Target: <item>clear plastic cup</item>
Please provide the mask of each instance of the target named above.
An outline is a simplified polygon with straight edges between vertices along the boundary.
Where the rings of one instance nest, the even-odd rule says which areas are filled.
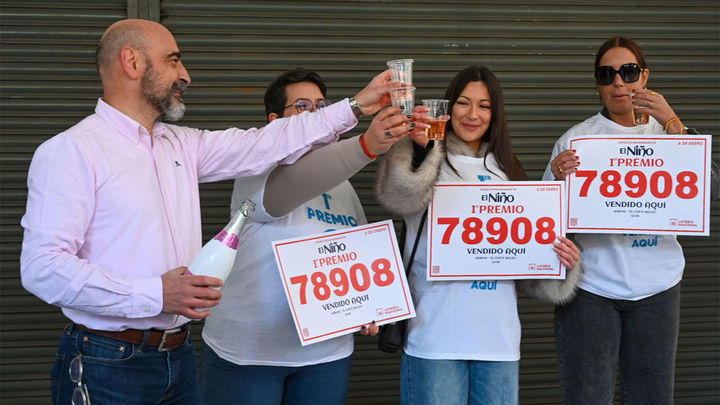
[[[414,102],[415,87],[411,86],[405,86],[403,87],[398,87],[390,89],[391,101],[393,106],[404,106],[403,114],[413,114]]]
[[[644,110],[648,107],[639,107],[641,106],[636,107],[633,105],[633,101],[634,93],[627,94],[628,95],[632,108],[633,108],[634,122],[635,125],[643,125],[649,123],[649,115]]]
[[[392,80],[398,82],[405,84],[403,85],[412,86],[412,67],[414,60],[412,59],[399,59],[397,60],[392,60],[387,62],[387,65],[390,71]]]
[[[648,123],[649,121],[649,114],[643,111],[647,107],[640,107],[636,108],[633,108],[634,118],[635,125],[643,125]]]
[[[448,105],[449,101],[445,99],[423,99],[422,102],[425,107],[429,108],[429,110],[426,114],[425,122],[430,125],[430,128],[426,128],[426,135],[429,140],[440,140],[444,139],[446,123],[449,119],[448,111]]]

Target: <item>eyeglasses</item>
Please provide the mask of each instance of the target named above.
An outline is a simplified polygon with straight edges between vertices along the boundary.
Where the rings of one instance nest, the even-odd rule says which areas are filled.
[[[608,85],[613,82],[617,73],[619,73],[622,79],[626,83],[631,83],[639,80],[640,74],[644,69],[639,67],[639,65],[635,63],[628,63],[621,66],[619,70],[615,70],[612,66],[600,66],[596,68],[595,75],[596,82],[600,85]]]
[[[82,383],[83,366],[82,363],[82,355],[79,354],[71,360],[69,371],[69,375],[72,382],[77,384],[73,391],[71,399],[72,405],[91,405],[89,394],[86,385]]]
[[[294,106],[298,112],[308,111],[312,111],[315,106],[318,110],[328,106],[331,104],[331,101],[326,99],[321,99],[315,104],[309,99],[304,98],[300,98],[294,103],[283,107],[283,109]]]

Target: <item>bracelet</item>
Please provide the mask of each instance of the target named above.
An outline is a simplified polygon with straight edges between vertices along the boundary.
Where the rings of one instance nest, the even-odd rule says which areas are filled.
[[[680,121],[680,119],[676,116],[674,117],[668,121],[666,123],[663,129],[664,132],[667,132],[668,129],[670,124],[675,121]],[[682,133],[682,130],[681,131]]]
[[[365,143],[364,138],[365,133],[364,133],[360,135],[360,141],[363,151],[368,158],[373,159],[373,160],[377,158],[377,155],[374,155],[370,153]]]
[[[357,119],[363,118],[363,114],[360,108],[359,104],[355,98],[356,97],[352,97],[349,99],[349,103],[352,111],[356,118]]]

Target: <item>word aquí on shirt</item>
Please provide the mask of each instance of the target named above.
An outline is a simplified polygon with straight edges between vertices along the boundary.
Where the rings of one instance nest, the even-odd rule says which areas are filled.
[[[497,280],[491,281],[479,281],[477,280],[472,282],[471,289],[486,290],[497,290]]]
[[[632,247],[648,247],[657,246],[658,240],[658,236],[642,239],[635,239],[632,244]]]

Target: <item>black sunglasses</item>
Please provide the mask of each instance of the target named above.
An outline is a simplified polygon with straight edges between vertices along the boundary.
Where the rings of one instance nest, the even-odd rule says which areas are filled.
[[[331,104],[330,100],[324,99],[318,100],[315,105],[311,100],[304,98],[300,98],[294,103],[283,107],[283,109],[295,106],[297,112],[312,111],[314,106],[319,110]]]
[[[639,65],[635,63],[628,63],[621,66],[619,70],[615,70],[612,66],[600,66],[596,68],[595,75],[596,82],[600,85],[608,85],[613,82],[617,73],[619,73],[622,79],[626,83],[630,83],[639,80],[640,74],[644,69],[639,67]]]

